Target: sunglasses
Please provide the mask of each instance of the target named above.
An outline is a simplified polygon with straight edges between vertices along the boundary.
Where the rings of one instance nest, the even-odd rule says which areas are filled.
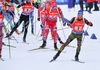
[[[78,16],[84,16],[82,14],[78,14]]]

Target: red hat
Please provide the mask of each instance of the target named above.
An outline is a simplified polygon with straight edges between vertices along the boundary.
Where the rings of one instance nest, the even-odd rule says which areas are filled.
[[[57,6],[57,4],[54,0],[51,4],[53,6]]]
[[[48,3],[46,3],[45,6],[50,6],[50,4]]]

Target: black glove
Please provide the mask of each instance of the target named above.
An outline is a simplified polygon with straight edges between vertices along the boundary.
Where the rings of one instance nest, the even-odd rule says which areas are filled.
[[[5,3],[5,6],[7,6],[7,3]]]
[[[66,23],[63,19],[63,27],[64,25],[65,27]]]
[[[42,29],[44,27],[42,23],[40,26]]]
[[[20,8],[21,6],[22,5],[18,5],[17,8]]]
[[[63,25],[64,27],[66,24],[66,22],[64,22]]]
[[[19,12],[18,15],[19,16],[20,16]]]
[[[9,13],[8,9],[7,11],[6,9],[6,13]]]
[[[90,22],[89,26],[90,25],[92,28],[93,24]]]
[[[40,17],[38,17],[37,20],[40,21]]]
[[[39,8],[39,4],[36,2],[36,8],[38,9]]]

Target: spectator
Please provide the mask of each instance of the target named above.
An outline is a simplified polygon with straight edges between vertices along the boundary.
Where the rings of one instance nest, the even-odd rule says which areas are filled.
[[[92,14],[91,11],[91,10],[93,7],[93,0],[87,0],[89,8],[88,12],[91,14]]]
[[[94,6],[94,10],[92,11],[99,11],[99,8],[97,4],[99,2],[97,0],[93,0]]]
[[[84,11],[83,6],[83,0],[79,0],[80,8],[83,12]]]
[[[85,1],[86,10],[84,11],[88,11],[88,4],[87,0],[83,0]]]
[[[73,7],[75,7],[75,4],[76,0],[73,0]]]

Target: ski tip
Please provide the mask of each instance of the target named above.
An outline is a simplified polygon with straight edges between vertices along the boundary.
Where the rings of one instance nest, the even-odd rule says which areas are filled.
[[[54,61],[53,58],[50,62],[49,60],[50,63]]]

